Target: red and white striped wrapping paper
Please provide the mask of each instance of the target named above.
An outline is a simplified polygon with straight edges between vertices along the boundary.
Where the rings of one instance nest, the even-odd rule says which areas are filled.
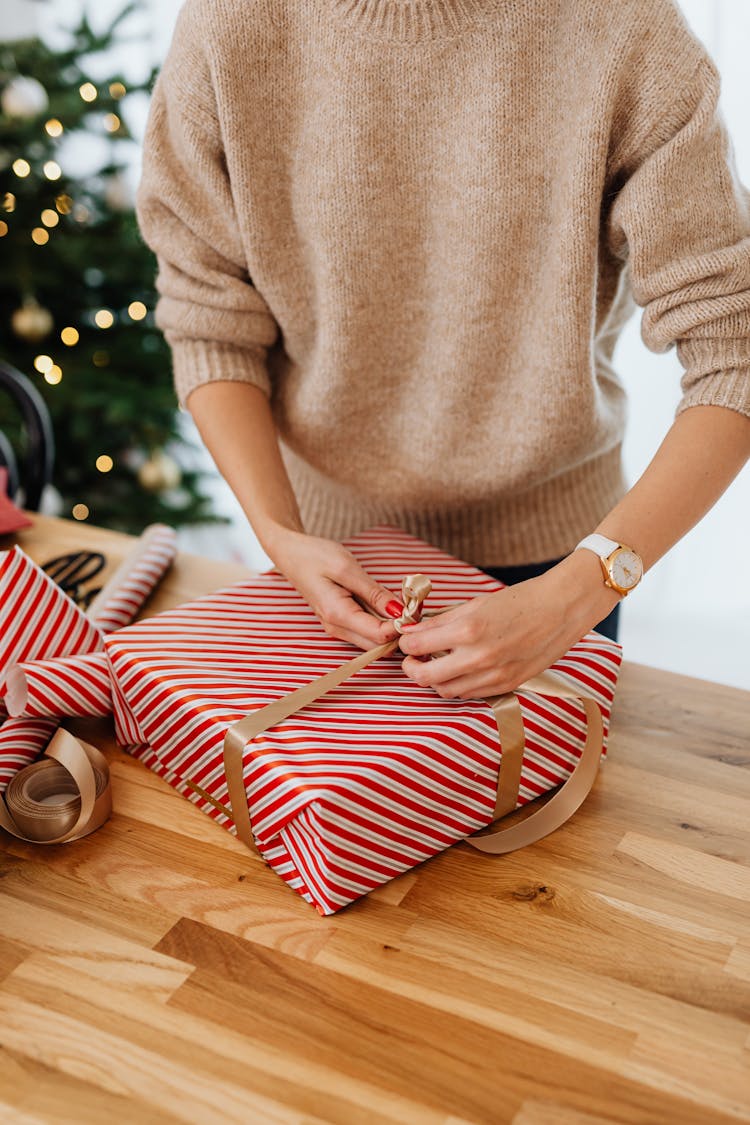
[[[103,634],[131,622],[176,555],[176,532],[166,524],[150,524],[85,614],[46,573],[17,546],[0,554],[0,794],[19,770],[35,761],[46,747],[64,715],[105,715],[112,711],[110,670],[102,648]]]
[[[104,634],[130,624],[173,561],[176,554],[177,539],[175,530],[170,525],[154,523],[145,528],[132,551],[126,558],[89,607],[87,615]]]
[[[33,718],[4,718],[8,713],[5,697],[7,674],[16,663],[42,658],[68,657],[102,650],[102,636],[99,630],[49,576],[27,556],[20,547],[16,546],[0,555],[0,793],[18,771],[35,760],[43,751],[59,723],[59,719]]]
[[[331,914],[378,886],[490,823],[495,803],[501,753],[496,718],[485,700],[444,700],[433,689],[416,685],[402,671],[400,650],[364,668],[339,687],[254,739],[245,749],[243,769],[254,834],[262,855],[285,882],[324,915]],[[361,650],[327,635],[307,604],[285,578],[273,569],[106,636],[105,649],[115,683],[114,704],[118,731],[134,746],[131,752],[231,832],[231,818],[184,784],[190,779],[226,809],[229,803],[223,764],[223,740],[229,724],[339,666]],[[398,596],[405,574],[424,572],[434,585],[426,607],[437,608],[502,588],[501,582],[398,529],[382,525],[344,541],[363,567]],[[566,780],[580,757],[586,733],[585,711],[578,701],[519,691],[526,741],[518,805],[524,804]],[[606,750],[610,710],[622,655],[620,645],[592,631],[551,667],[564,679],[593,696],[601,707]]]
[[[111,679],[106,655],[100,651],[96,652],[36,661],[21,662],[11,667],[6,678],[5,702],[9,716],[32,718],[74,716],[105,716],[112,713]]]

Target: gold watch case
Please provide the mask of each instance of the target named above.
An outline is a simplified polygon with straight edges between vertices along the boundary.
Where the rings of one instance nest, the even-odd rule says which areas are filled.
[[[599,557],[603,573],[605,585],[615,590],[624,597],[637,586],[643,575],[643,567],[641,558],[633,549],[624,545],[621,545],[605,558]],[[629,584],[625,585],[617,580],[616,575],[630,579]]]

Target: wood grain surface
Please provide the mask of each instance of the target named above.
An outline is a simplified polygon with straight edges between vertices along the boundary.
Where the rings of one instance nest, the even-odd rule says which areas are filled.
[[[325,919],[234,838],[115,745],[109,720],[67,720],[64,725],[104,749],[112,769],[114,815],[97,833],[75,843],[48,847],[21,844],[0,832],[0,1122],[257,1123],[599,1125],[604,1122],[697,1125],[750,1122],[750,693],[624,661],[613,713],[609,755],[584,806],[561,828],[533,846],[497,858],[457,845]],[[73,548],[101,548],[112,571],[133,541],[114,532],[34,515],[34,527],[0,540],[0,549],[17,542],[38,562]],[[148,615],[247,576],[242,567],[181,554],[143,612]]]

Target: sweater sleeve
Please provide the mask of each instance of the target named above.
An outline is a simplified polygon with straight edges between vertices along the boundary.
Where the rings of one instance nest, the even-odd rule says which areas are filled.
[[[612,177],[607,193],[606,239],[610,250],[628,263],[634,300],[642,307],[641,336],[648,349],[660,354],[675,346],[682,367],[681,392],[674,417],[693,405],[720,405],[750,416],[750,193],[738,177],[732,145],[719,105],[720,77],[716,65],[671,2],[657,5],[664,18],[653,26],[639,53],[643,65],[632,65],[618,108],[619,118],[611,160]]]
[[[192,4],[185,4],[179,14],[170,49],[154,85],[144,137],[142,172],[136,194],[136,215],[142,238],[157,256],[155,320],[171,348],[175,390],[181,407],[196,387],[207,382],[228,380],[252,383],[271,396],[271,385],[267,363],[268,348],[277,340],[280,330],[267,304],[249,276],[239,230],[212,92],[210,67],[199,44]]]

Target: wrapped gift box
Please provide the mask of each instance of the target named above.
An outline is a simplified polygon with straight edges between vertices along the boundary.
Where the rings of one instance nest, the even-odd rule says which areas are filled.
[[[369,891],[493,822],[502,752],[496,717],[486,700],[443,699],[432,688],[416,685],[402,670],[403,653],[398,649],[366,666],[334,690],[254,737],[243,749],[242,774],[256,848],[278,875],[323,915],[331,914]],[[107,635],[103,642],[110,667],[117,737],[131,752],[224,827],[234,832],[223,754],[226,730],[240,719],[342,665],[362,650],[327,635],[310,607],[279,572],[271,570]],[[483,572],[398,529],[382,525],[344,541],[367,572],[398,596],[405,574],[423,573],[431,579],[430,610],[500,589],[503,585]],[[516,805],[523,805],[567,780],[581,757],[587,734],[587,715],[582,701],[518,689],[525,742]],[[620,645],[592,631],[551,667],[568,684],[594,699],[600,710],[603,732],[601,757],[606,757],[609,716],[622,654]]]

